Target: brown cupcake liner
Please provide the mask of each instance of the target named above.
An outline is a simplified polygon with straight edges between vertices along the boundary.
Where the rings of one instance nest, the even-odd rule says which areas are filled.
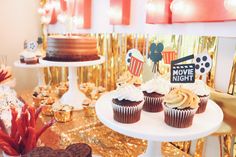
[[[43,99],[41,98],[39,98],[34,96],[32,97],[34,104],[34,105],[36,108],[40,106],[40,104]]]
[[[52,105],[48,105],[44,104],[46,105],[42,105],[42,114],[46,116],[53,116],[54,114],[52,107]]]
[[[53,111],[54,117],[57,122],[59,122],[63,123],[68,122],[72,120],[72,114],[73,114],[72,110],[70,111]]]
[[[162,104],[164,97],[165,96],[158,97],[158,98],[156,97],[144,96],[144,100],[145,100],[143,107],[143,110],[149,112],[159,112],[163,110]]]
[[[209,96],[202,96],[204,97],[199,96],[200,100],[199,105],[198,103],[199,107],[196,113],[198,114],[201,113],[205,112],[206,108],[209,98]]]
[[[197,109],[187,109],[183,110],[170,108],[165,105],[163,105],[164,111],[164,120],[167,125],[177,128],[186,128],[191,126],[194,116],[195,112],[196,114]]]
[[[140,120],[141,115],[141,111],[143,107],[144,101],[141,102],[141,103],[136,106],[124,106],[118,105],[114,103],[112,103],[113,111],[113,118],[117,121],[123,123],[134,123]]]

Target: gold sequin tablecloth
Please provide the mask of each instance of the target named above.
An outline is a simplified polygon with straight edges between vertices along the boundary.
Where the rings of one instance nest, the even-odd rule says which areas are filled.
[[[42,144],[49,146],[55,149],[64,148],[71,143],[80,142],[84,142],[90,145],[93,149],[93,153],[101,156],[108,157],[135,157],[145,152],[147,145],[146,141],[144,140],[128,137],[118,133],[110,129],[102,124],[95,115],[88,114],[83,110],[78,111],[74,111],[72,117],[72,121],[65,123],[56,123],[42,135],[41,140]],[[170,143],[162,143],[162,153],[166,156],[187,157],[191,156],[182,151]],[[41,115],[37,123],[37,126],[40,127],[52,117],[43,116]],[[32,103],[30,92],[23,92],[20,96],[24,99],[29,103]]]
[[[73,112],[72,121],[65,123],[58,123],[54,124],[51,128],[46,131],[41,138],[42,143],[55,149],[64,148],[71,143],[80,142],[84,142],[88,144],[92,147],[94,154],[106,157],[122,157],[131,156],[135,157],[141,154],[146,150],[147,144],[145,140],[137,139],[125,136],[118,133],[110,129],[102,124],[95,115],[87,115],[85,111],[82,110]],[[191,141],[169,143],[169,142],[162,143],[162,152],[163,156],[170,157],[174,156],[177,157],[199,157],[204,156],[204,149],[205,139],[199,139],[196,146],[195,153],[190,156],[189,151],[191,145]],[[41,115],[37,123],[37,126],[40,127],[52,117],[47,117]],[[225,116],[224,120],[227,124],[231,126],[231,131],[236,130],[235,121],[233,120],[229,121],[228,116]],[[32,103],[31,92],[24,92],[20,95],[29,103]],[[231,154],[230,152],[226,153],[227,148],[231,149],[231,146],[228,146],[227,138],[224,137],[222,145],[225,149],[223,149],[223,154]],[[221,135],[223,135],[226,133],[222,132]],[[225,157],[228,155],[222,155]]]

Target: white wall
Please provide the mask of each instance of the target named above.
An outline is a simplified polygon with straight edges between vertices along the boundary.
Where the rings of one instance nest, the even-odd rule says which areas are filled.
[[[19,90],[23,90],[32,89],[36,84],[36,74],[35,70],[21,69],[13,67],[13,62],[18,59],[18,54],[23,50],[23,44],[24,40],[36,40],[40,33],[40,29],[39,16],[37,12],[38,5],[40,0],[1,0],[0,3],[0,55],[7,54],[8,58],[8,64],[12,66],[15,76],[17,80],[16,88],[19,92]]]
[[[215,81],[215,89],[221,92],[223,92],[227,93],[229,85],[230,79],[231,70],[233,65],[233,59],[235,54],[236,48],[236,38],[232,38],[228,37],[229,38],[223,37],[219,37],[218,47],[217,60],[216,68]]]

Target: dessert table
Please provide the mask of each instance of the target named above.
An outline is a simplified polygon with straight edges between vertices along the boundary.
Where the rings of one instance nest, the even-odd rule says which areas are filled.
[[[147,157],[161,156],[161,142],[172,142],[192,140],[207,136],[216,131],[220,126],[223,119],[223,113],[219,106],[211,100],[208,101],[208,104],[205,112],[201,114],[196,114],[194,118],[192,126],[188,128],[174,128],[169,126],[164,123],[164,112],[154,113],[150,113],[142,111],[141,115],[141,119],[139,122],[132,124],[123,124],[118,122],[113,119],[113,112],[111,103],[112,99],[112,92],[109,92],[100,97],[95,106],[97,115],[100,121],[108,127],[122,134],[133,137],[148,140],[148,146],[145,154],[141,155]]]
[[[106,59],[102,56],[100,56],[100,59],[96,60],[89,61],[75,62],[64,62],[50,61],[42,59],[40,59],[40,64],[47,66],[67,67],[69,68],[69,74],[68,78],[69,82],[69,87],[68,91],[64,94],[60,100],[63,104],[68,104],[72,106],[76,109],[78,109],[78,110],[83,108],[82,104],[84,100],[87,97],[80,91],[79,91],[77,83],[78,79],[77,78],[77,67],[83,67],[97,65],[102,64],[105,60]]]

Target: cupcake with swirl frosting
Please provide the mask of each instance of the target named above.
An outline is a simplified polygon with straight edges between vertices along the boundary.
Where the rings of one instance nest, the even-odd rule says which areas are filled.
[[[141,111],[144,103],[144,97],[142,91],[133,85],[124,85],[126,86],[121,86],[116,89],[113,94],[112,104],[113,110],[113,114],[114,120],[115,120],[122,123],[134,123],[140,120],[141,115]]]
[[[199,99],[194,93],[189,90],[181,88],[177,89],[175,89],[171,91],[166,95],[165,95],[163,103],[164,113],[164,120],[167,125],[178,128],[186,128],[191,126],[193,121],[194,115],[196,112],[198,108]]]
[[[184,88],[185,88],[192,91],[194,93],[198,96],[200,100],[198,106],[199,104],[199,107],[196,113],[201,113],[205,112],[209,97],[210,93],[210,91],[207,85],[201,80],[195,80],[195,83],[188,84],[184,84],[183,87]]]
[[[144,83],[141,87],[142,91],[143,91],[145,103],[144,101],[143,111],[144,110],[148,112],[159,112],[163,110],[162,104],[164,97],[164,95],[168,93],[170,90],[168,81],[160,77],[147,81],[145,84]]]
[[[142,79],[139,77],[133,75],[128,71],[125,72],[117,79],[116,84],[117,87],[122,86],[126,84],[132,84],[137,87],[141,86],[142,82]]]

